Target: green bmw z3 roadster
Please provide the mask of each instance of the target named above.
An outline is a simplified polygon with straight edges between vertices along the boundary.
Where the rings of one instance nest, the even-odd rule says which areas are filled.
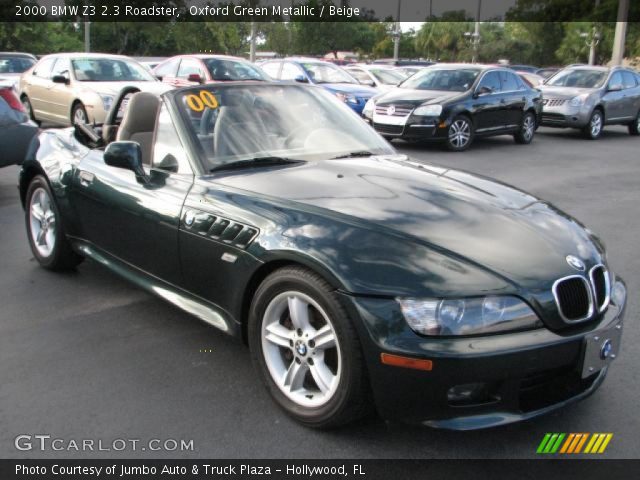
[[[28,237],[35,258],[45,269],[68,270],[89,258],[229,334],[246,340],[258,373],[275,402],[298,421],[313,428],[339,426],[377,411],[381,417],[452,429],[482,428],[532,418],[586,397],[600,386],[612,361],[618,357],[626,298],[625,283],[609,269],[603,246],[591,231],[553,206],[515,188],[464,172],[418,163],[398,153],[350,109],[321,88],[297,83],[233,82],[173,90],[159,96],[123,89],[104,124],[43,131],[34,141],[21,170],[20,187]]]

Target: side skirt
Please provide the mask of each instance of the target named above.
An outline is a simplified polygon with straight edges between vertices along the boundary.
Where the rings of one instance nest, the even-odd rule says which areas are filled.
[[[130,264],[99,249],[89,242],[75,238],[70,238],[74,248],[78,253],[95,261],[141,288],[163,299],[212,326],[219,329],[228,334],[237,337],[241,337],[241,325],[227,312],[216,305],[172,284],[166,282]]]

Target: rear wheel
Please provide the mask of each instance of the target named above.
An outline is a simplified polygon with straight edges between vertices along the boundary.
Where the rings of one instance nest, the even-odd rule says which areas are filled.
[[[37,175],[30,183],[26,196],[26,207],[25,218],[28,237],[31,249],[38,263],[45,268],[52,270],[69,270],[77,266],[84,259],[72,250],[71,246],[66,237],[57,206],[48,184],[43,176]]]
[[[21,98],[21,102],[24,108],[27,115],[32,121],[37,122],[37,120],[35,117],[32,106],[29,99],[25,94]]]
[[[595,109],[592,114],[587,125],[584,127],[582,131],[585,138],[592,140],[598,139],[601,135],[604,124],[604,118],[601,109]]]
[[[634,121],[628,125],[629,134],[635,136],[636,136],[640,135],[640,111],[639,111]]]
[[[516,143],[521,144],[529,144],[533,139],[535,133],[536,127],[536,121],[534,116],[532,112],[527,112],[524,116],[519,130],[514,136]]]
[[[473,139],[473,126],[470,119],[467,116],[461,115],[454,118],[449,127],[446,142],[446,147],[452,151],[464,151],[469,147]]]
[[[251,306],[248,332],[249,344],[253,359],[272,397],[287,413],[305,425],[318,428],[336,427],[356,420],[370,412],[372,403],[368,399],[368,383],[361,349],[356,332],[334,289],[316,274],[300,267],[286,267],[271,274],[258,288]]]

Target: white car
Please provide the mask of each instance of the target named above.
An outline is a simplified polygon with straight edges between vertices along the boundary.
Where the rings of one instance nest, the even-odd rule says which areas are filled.
[[[103,123],[114,99],[123,88],[132,86],[139,90],[157,94],[163,93],[172,87],[158,81],[146,68],[134,60],[125,56],[89,53],[64,53],[45,56],[34,66],[23,74],[20,79],[20,99],[31,119],[37,121],[44,121],[66,126],[76,123]]]
[[[358,64],[344,67],[345,70],[358,80],[360,84],[371,86],[377,88],[382,91],[386,91],[393,88],[406,78],[406,77],[391,67],[380,65],[362,65]]]

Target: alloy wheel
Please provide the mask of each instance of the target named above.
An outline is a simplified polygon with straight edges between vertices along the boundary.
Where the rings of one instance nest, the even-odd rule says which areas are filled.
[[[342,372],[342,358],[336,331],[329,317],[323,308],[308,295],[295,291],[286,291],[273,298],[266,308],[262,324],[262,349],[266,365],[274,382],[287,397],[298,405],[304,407],[319,407],[329,402],[336,392],[339,384]]]
[[[531,140],[534,134],[535,128],[535,122],[532,115],[526,115],[523,123],[522,130],[522,134],[524,138],[527,142]]]
[[[595,112],[592,117],[590,123],[590,128],[591,136],[595,138],[599,135],[602,128],[602,117],[600,113],[599,112]]]
[[[88,124],[87,120],[86,115],[83,108],[79,107],[75,109],[74,114],[73,121],[74,119],[74,124]]]
[[[39,254],[43,257],[49,257],[55,248],[56,236],[56,218],[48,192],[43,188],[37,188],[31,197],[29,208],[29,217],[31,234],[33,242]]]
[[[465,119],[459,119],[454,121],[451,125],[449,129],[449,141],[455,148],[460,149],[465,147],[469,141],[471,137],[471,128],[469,124]]]

